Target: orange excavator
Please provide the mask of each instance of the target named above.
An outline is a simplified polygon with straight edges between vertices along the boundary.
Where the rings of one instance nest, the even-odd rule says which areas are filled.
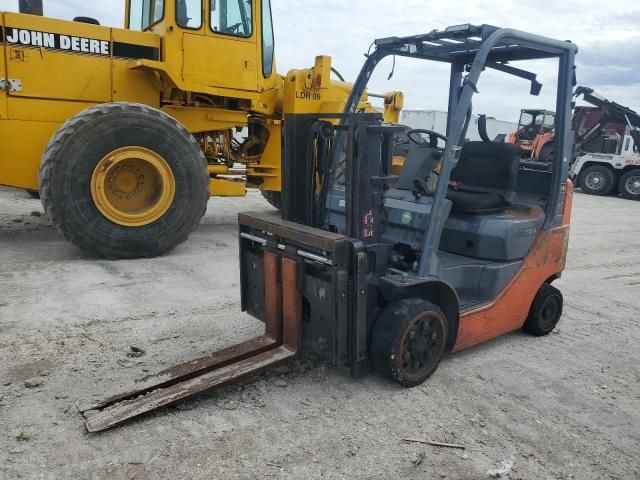
[[[509,134],[507,143],[518,145],[523,149],[523,159],[541,162],[551,162],[554,150],[555,128],[555,123],[556,113],[551,111],[538,109],[522,109],[517,131]]]

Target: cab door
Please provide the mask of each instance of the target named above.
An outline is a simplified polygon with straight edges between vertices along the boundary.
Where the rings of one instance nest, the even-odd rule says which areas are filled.
[[[185,31],[183,45],[184,55],[183,74],[185,81],[200,83],[210,87],[240,90],[255,92],[258,87],[258,73],[261,64],[258,53],[258,12],[255,0],[204,0],[207,20],[203,33]],[[199,2],[199,0],[178,0],[178,17],[182,1],[188,7],[190,3]]]

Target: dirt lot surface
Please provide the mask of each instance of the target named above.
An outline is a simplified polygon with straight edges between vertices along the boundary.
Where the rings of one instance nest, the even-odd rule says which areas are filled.
[[[481,479],[500,475],[513,479],[640,479],[640,203],[576,194],[568,270],[558,284],[565,296],[565,312],[558,330],[547,338],[533,338],[518,332],[447,359],[424,386],[405,391],[373,374],[357,382],[308,357],[277,374],[167,409],[102,434],[87,435],[77,407],[127,388],[136,378],[259,333],[260,324],[239,312],[236,212],[271,209],[256,193],[245,199],[213,199],[201,227],[188,242],[169,255],[153,260],[111,262],[87,258],[64,240],[42,214],[41,204],[20,191],[0,189],[0,478],[53,479],[369,479]],[[402,442],[406,436],[465,445],[465,450]],[[128,356],[132,345],[147,352],[137,359]]]

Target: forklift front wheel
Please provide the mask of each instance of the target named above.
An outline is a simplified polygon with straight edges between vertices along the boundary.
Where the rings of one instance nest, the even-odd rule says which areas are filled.
[[[375,325],[372,337],[371,350],[371,358],[374,366],[379,372],[405,387],[413,387],[421,384],[435,372],[443,355],[447,341],[447,321],[445,315],[437,305],[419,298],[410,298],[396,301],[385,308]]]
[[[563,297],[561,291],[549,284],[546,283],[541,286],[536,295],[532,304],[530,311],[523,328],[526,332],[536,336],[544,336],[553,331],[561,317],[563,309]]]

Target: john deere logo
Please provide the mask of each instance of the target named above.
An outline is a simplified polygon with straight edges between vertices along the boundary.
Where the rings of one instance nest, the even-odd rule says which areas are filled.
[[[408,225],[412,223],[413,217],[411,213],[409,212],[404,212],[401,217],[401,223],[404,225]]]
[[[8,44],[43,48],[88,54],[110,56],[110,42],[106,40],[101,40],[59,34],[7,27],[0,30],[0,40],[6,40]]]

